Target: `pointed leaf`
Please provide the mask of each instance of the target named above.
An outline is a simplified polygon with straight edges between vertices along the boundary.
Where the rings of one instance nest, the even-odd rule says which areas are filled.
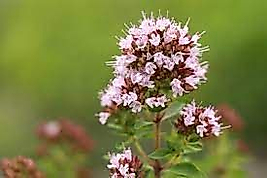
[[[165,113],[162,119],[163,120],[169,119],[179,114],[181,110],[184,106],[185,104],[181,102],[177,101],[176,101],[172,103],[168,108],[164,110]]]
[[[165,158],[171,154],[171,151],[169,149],[165,149],[161,148],[163,149],[158,149],[148,155],[149,158],[156,159],[161,159]]]
[[[184,176],[188,178],[207,178],[207,176],[197,167],[192,163],[186,162],[182,163],[180,163],[174,166],[169,169],[168,170],[168,171],[173,173],[177,175],[178,176]]]
[[[184,149],[184,154],[195,153],[201,151],[202,151],[203,147],[202,143],[200,142],[190,142],[192,143],[187,143]]]

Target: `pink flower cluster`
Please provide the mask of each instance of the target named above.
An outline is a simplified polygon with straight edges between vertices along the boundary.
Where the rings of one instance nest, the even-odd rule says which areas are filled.
[[[124,108],[129,109],[134,113],[138,113],[145,107],[165,107],[165,104],[169,101],[171,96],[166,96],[162,90],[162,88],[172,90],[173,97],[181,96],[186,93],[198,88],[199,85],[207,80],[206,75],[208,66],[207,62],[199,62],[203,52],[209,50],[208,47],[202,47],[198,41],[201,37],[203,33],[196,33],[193,35],[189,35],[188,21],[184,26],[179,22],[178,24],[172,17],[171,19],[161,16],[155,18],[152,14],[148,17],[143,14],[143,20],[141,20],[140,25],[131,25],[127,30],[127,36],[124,38],[120,38],[118,44],[121,50],[121,55],[113,57],[116,60],[106,63],[114,68],[114,78],[107,87],[100,94],[101,105],[105,108],[104,111],[98,114],[101,123],[105,124],[107,120],[113,111],[119,108]]]
[[[110,177],[113,178],[138,178],[142,175],[141,170],[143,164],[141,162],[137,157],[132,155],[132,151],[129,149],[127,149],[120,153],[110,155],[110,162],[107,166],[107,167],[110,171]]]
[[[223,127],[222,128],[222,123],[220,122],[221,116],[217,116],[217,111],[211,106],[207,107],[197,106],[195,102],[193,100],[191,103],[186,105],[180,112],[181,119],[180,117],[175,124],[177,128],[178,132],[183,132],[188,133],[195,132],[201,137],[206,137],[212,135],[218,136],[221,134]]]

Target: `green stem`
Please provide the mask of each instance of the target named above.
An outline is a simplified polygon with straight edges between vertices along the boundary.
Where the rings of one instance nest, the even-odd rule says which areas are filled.
[[[149,158],[143,149],[139,141],[136,137],[133,137],[134,144],[137,150],[144,160],[148,162],[149,165],[153,167],[154,166],[154,162]]]

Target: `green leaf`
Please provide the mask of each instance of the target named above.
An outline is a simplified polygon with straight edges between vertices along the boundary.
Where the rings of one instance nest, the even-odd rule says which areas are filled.
[[[124,128],[120,125],[113,123],[108,123],[107,126],[112,129],[119,131],[122,131],[123,129]]]
[[[176,131],[172,130],[171,134],[166,137],[166,139],[167,147],[172,150],[179,151],[179,152],[183,150],[182,149],[184,146],[184,141],[183,143],[184,137],[185,136],[177,134]]]
[[[162,178],[186,178],[186,176],[178,175],[168,171],[164,171],[162,174]]]
[[[149,178],[154,178],[154,171],[152,170],[150,170],[146,172],[146,176],[144,177]]]
[[[177,175],[178,176],[183,176],[189,178],[207,178],[207,176],[197,167],[192,163],[186,162],[182,162],[184,163],[180,163],[174,166],[167,170],[167,171]]]
[[[187,143],[184,149],[184,154],[196,153],[197,152],[202,151],[203,147],[202,143],[200,142],[191,142]]]
[[[142,129],[153,126],[154,123],[153,122],[145,121],[139,120],[141,121],[136,122],[135,125],[135,129]]]
[[[165,113],[162,119],[163,120],[169,119],[173,117],[178,115],[183,107],[184,107],[185,104],[181,102],[177,101],[176,101],[172,103],[168,108],[164,110]]]
[[[133,141],[134,140],[129,139],[129,140],[118,143],[115,144],[115,148],[118,152],[119,151],[123,150],[130,145]]]
[[[161,159],[165,158],[171,154],[171,150],[162,148],[163,149],[158,149],[148,155],[149,158],[154,159]]]

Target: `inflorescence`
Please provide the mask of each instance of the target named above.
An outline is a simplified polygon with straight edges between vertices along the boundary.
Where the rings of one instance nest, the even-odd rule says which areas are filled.
[[[175,124],[176,128],[177,128],[178,132],[181,132],[185,134],[197,133],[200,137],[206,137],[212,135],[218,136],[222,133],[221,132],[224,127],[221,126],[224,125],[220,122],[221,118],[222,117],[217,114],[217,110],[216,110],[211,106],[207,107],[203,107],[198,105],[193,101],[191,103],[186,105],[180,112],[180,116],[177,120]]]
[[[131,149],[126,149],[121,153],[114,154],[116,153],[114,153],[110,155],[110,162],[107,166],[110,172],[110,177],[113,178],[143,178],[142,169],[143,164],[139,159],[137,156],[132,155],[132,153]]]
[[[32,159],[27,158],[23,156],[18,156],[13,159],[9,159],[5,158],[2,160],[1,161],[1,168],[3,171],[5,177],[8,178],[19,178],[23,177],[38,178],[45,178],[44,174],[38,169],[35,163]]]
[[[93,142],[91,138],[88,135],[83,127],[79,125],[73,123],[69,120],[65,119],[60,119],[62,120],[58,120],[46,122],[39,125],[36,132],[38,136],[43,142],[39,147],[38,150],[38,154],[41,155],[46,154],[49,146],[62,143],[66,143],[70,145],[73,150],[87,153],[91,151],[93,147]]]
[[[115,60],[106,63],[114,68],[114,77],[107,86],[100,94],[101,105],[105,109],[98,114],[100,123],[105,124],[110,116],[118,109],[129,109],[134,113],[138,113],[145,107],[153,108],[156,107],[163,107],[174,97],[181,96],[189,92],[198,88],[198,86],[207,80],[206,75],[208,66],[207,62],[201,62],[202,53],[210,49],[207,47],[201,47],[201,44],[198,42],[204,32],[189,35],[188,20],[184,26],[180,22],[176,22],[173,18],[169,19],[160,15],[156,19],[152,14],[148,18],[144,13],[140,25],[135,25],[127,26],[126,38],[119,38],[119,47],[121,51],[120,55],[114,57]],[[167,95],[168,91],[171,91],[171,95]]]

